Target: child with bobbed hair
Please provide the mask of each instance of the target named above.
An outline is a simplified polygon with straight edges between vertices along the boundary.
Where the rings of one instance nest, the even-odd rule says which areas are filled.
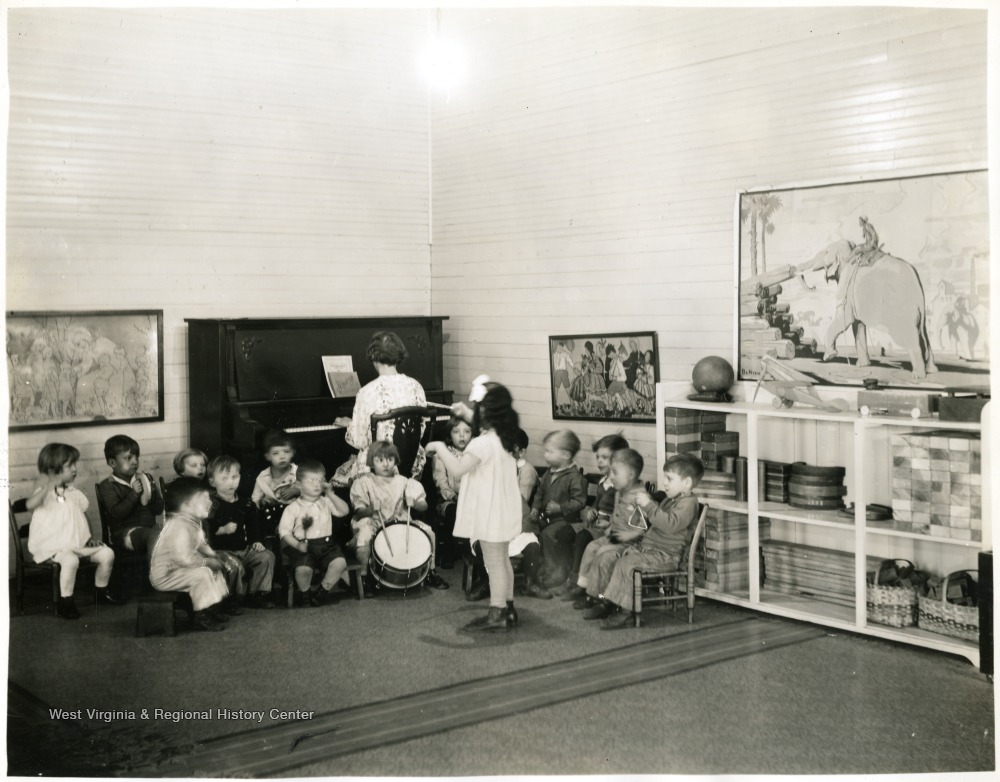
[[[36,487],[26,501],[26,508],[33,512],[28,533],[28,549],[36,563],[52,562],[60,566],[59,586],[60,594],[57,603],[57,616],[66,619],[77,619],[80,615],[74,601],[75,582],[80,559],[88,559],[97,565],[95,580],[98,605],[118,605],[119,601],[109,593],[108,588],[114,562],[114,554],[110,547],[93,537],[86,515],[89,503],[85,495],[72,485],[77,475],[77,464],[80,454],[75,447],[61,443],[49,443],[42,448],[37,461],[39,477]]]
[[[431,544],[431,568],[425,580],[428,586],[437,589],[449,589],[448,583],[438,575],[433,565],[437,545],[436,536],[432,528],[424,522],[410,517],[411,510],[422,512],[427,509],[426,492],[418,481],[399,474],[398,470],[399,454],[395,446],[389,441],[376,441],[369,446],[367,458],[369,471],[358,476],[350,486],[350,498],[355,510],[351,526],[355,533],[352,543],[356,546],[358,558],[362,566],[362,572],[366,573],[372,542],[385,523],[407,520],[426,534]]]
[[[438,502],[436,508],[436,514],[440,535],[439,548],[442,568],[449,569],[454,561],[454,545],[452,537],[461,478],[450,473],[441,459],[434,459],[432,465],[432,476],[438,492]],[[445,441],[448,451],[455,456],[460,455],[465,449],[472,436],[472,430],[469,422],[458,416],[452,416],[447,423]]]
[[[175,472],[178,476],[188,476],[202,479],[206,478],[207,472],[208,460],[206,454],[198,449],[190,448],[186,448],[174,456],[172,464]]]
[[[566,580],[572,567],[573,547],[576,535],[573,525],[580,523],[580,512],[585,507],[588,496],[588,483],[574,460],[581,446],[578,436],[568,428],[548,433],[543,441],[545,460],[549,468],[540,480],[532,506],[531,520],[539,525],[541,532],[541,546],[545,561],[545,578],[549,585],[560,585]]]

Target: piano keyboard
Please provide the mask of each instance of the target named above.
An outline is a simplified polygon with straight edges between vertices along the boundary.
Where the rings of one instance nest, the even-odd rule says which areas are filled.
[[[310,432],[321,431],[326,431],[344,429],[345,427],[335,424],[329,424],[327,425],[318,425],[298,427],[290,427],[285,429],[284,431],[290,434]]]

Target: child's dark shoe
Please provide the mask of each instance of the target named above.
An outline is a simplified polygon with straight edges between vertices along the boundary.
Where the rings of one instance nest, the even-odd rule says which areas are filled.
[[[109,591],[107,587],[98,587],[96,590],[96,601],[98,606],[120,606],[124,602],[120,600]]]
[[[432,588],[440,590],[445,590],[450,588],[450,586],[436,571],[432,570],[428,574],[426,578],[426,584]]]
[[[599,620],[604,619],[613,613],[615,606],[607,601],[601,601],[584,612],[583,617],[586,620]]]
[[[309,604],[314,607],[320,607],[330,602],[336,602],[330,594],[323,586],[320,586],[310,593]]]
[[[632,612],[618,608],[604,619],[601,626],[601,630],[614,630],[630,627],[634,624]]]
[[[220,604],[220,611],[224,614],[230,616],[239,616],[243,614],[241,601],[231,598],[224,601]]]
[[[567,590],[561,597],[562,601],[575,602],[586,596],[586,588],[576,585],[574,585],[571,589]]]
[[[513,623],[505,608],[491,606],[486,616],[475,619],[465,625],[463,629],[473,631],[486,631],[503,629],[509,630]]]
[[[205,610],[195,612],[191,619],[189,626],[191,630],[214,632],[221,631],[225,629],[224,623],[218,621],[217,617]]]
[[[588,609],[594,606],[595,602],[595,599],[585,594],[579,598],[574,602],[572,607],[576,610],[581,610]]]
[[[469,601],[477,601],[488,598],[490,594],[489,583],[484,581],[473,585],[469,593],[465,599]]]
[[[74,600],[72,596],[69,597],[59,597],[57,604],[57,614],[60,618],[72,620],[80,618],[80,614],[75,604]]]
[[[510,626],[516,626],[518,622],[518,615],[513,603],[513,601],[507,601],[506,606],[506,617]]]
[[[524,592],[527,596],[533,597],[546,600],[552,599],[553,595],[546,587],[534,582],[528,582],[525,587]]]

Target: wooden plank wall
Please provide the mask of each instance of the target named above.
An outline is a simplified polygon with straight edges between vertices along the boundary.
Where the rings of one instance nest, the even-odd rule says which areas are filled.
[[[656,330],[662,380],[685,380],[696,360],[706,354],[733,356],[734,206],[738,190],[758,186],[903,174],[986,163],[986,12],[905,8],[635,9],[445,10],[440,32],[464,43],[473,56],[469,82],[434,100],[432,121],[434,194],[432,277],[433,312],[451,315],[445,382],[460,389],[483,370],[510,386],[532,441],[531,460],[541,462],[540,436],[560,424],[551,419],[547,335]],[[648,461],[656,460],[654,426],[631,425],[623,431]],[[568,422],[586,444],[617,428],[614,423]],[[593,470],[589,449],[580,462]],[[645,477],[654,479],[658,466],[650,464]]]
[[[427,29],[427,13],[413,10],[365,12],[78,9],[10,9],[8,23],[10,101],[7,232],[7,306],[8,310],[142,308],[165,310],[165,419],[164,423],[16,433],[9,438],[10,477],[13,497],[27,491],[41,444],[56,440],[72,443],[83,451],[77,485],[93,497],[93,483],[108,473],[101,449],[106,438],[122,429],[140,441],[143,467],[170,476],[172,455],[187,444],[187,374],[185,317],[429,314],[428,97],[412,66]]]

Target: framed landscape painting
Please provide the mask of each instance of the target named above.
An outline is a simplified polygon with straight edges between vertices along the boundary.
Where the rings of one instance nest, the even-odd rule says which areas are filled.
[[[74,312],[8,312],[6,326],[7,365],[10,403],[9,428],[13,431],[156,421],[164,419],[163,364],[163,310],[137,310],[132,311]]]
[[[550,371],[553,419],[607,421],[628,421],[636,423],[655,423],[655,385],[659,378],[656,332],[635,332],[606,334],[554,336],[549,338]]]
[[[989,344],[990,261],[987,171],[974,169],[926,175],[742,192],[738,198],[738,313],[739,379],[757,380],[768,356],[822,384],[847,385],[879,384],[888,387],[990,392]]]

